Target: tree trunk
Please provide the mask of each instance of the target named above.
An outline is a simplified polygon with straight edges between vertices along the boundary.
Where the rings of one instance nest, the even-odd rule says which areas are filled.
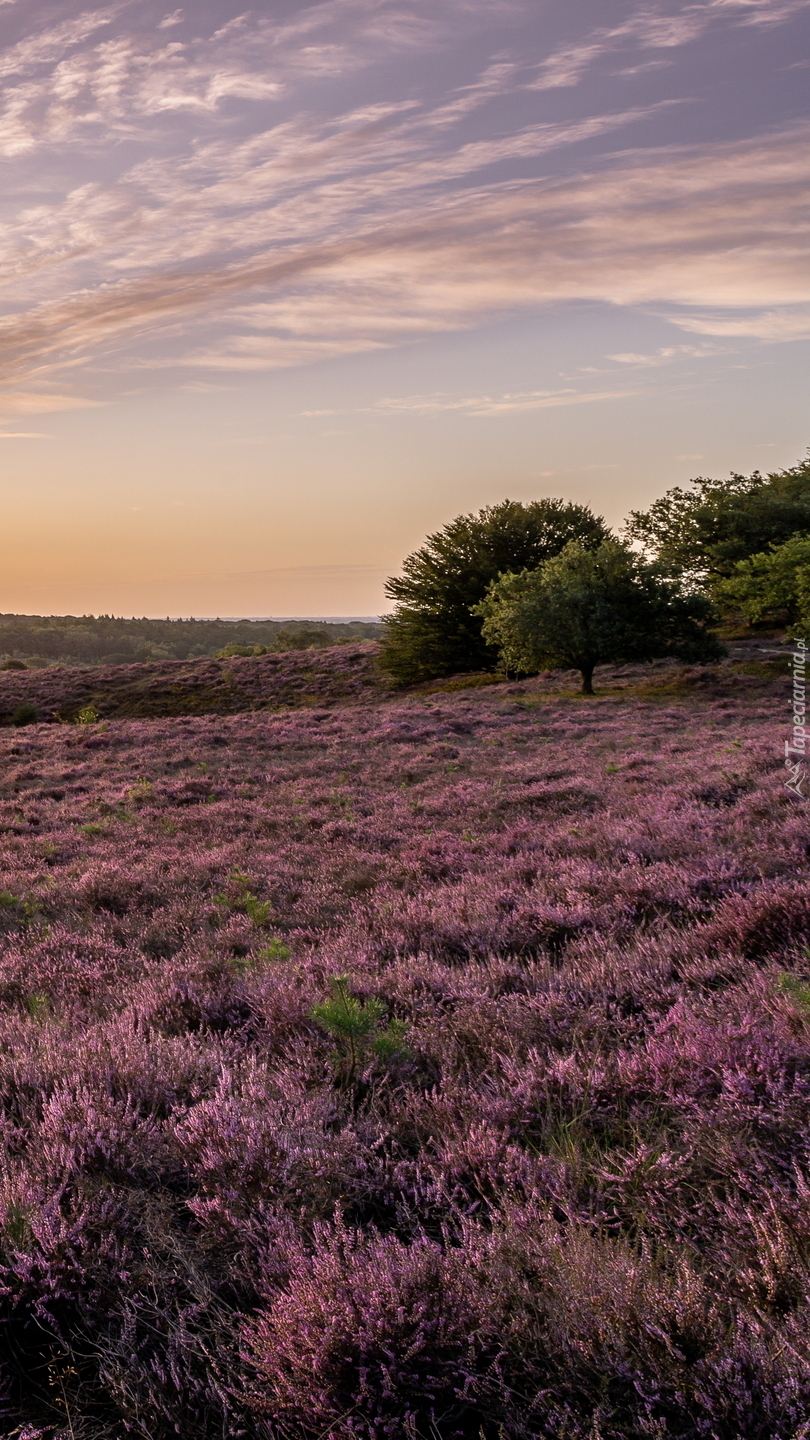
[[[594,665],[581,668],[582,680],[582,693],[586,695],[594,695],[592,680]]]

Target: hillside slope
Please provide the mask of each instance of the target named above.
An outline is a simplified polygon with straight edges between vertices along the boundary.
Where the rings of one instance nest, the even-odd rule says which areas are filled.
[[[384,687],[372,664],[379,647],[376,642],[362,642],[325,649],[294,651],[257,657],[148,662],[129,665],[61,667],[0,672],[0,725],[9,723],[17,706],[32,703],[42,721],[72,720],[83,707],[92,706],[101,718],[140,718],[178,714],[230,714],[257,708],[275,708],[319,703],[325,699],[348,700],[381,693]]]

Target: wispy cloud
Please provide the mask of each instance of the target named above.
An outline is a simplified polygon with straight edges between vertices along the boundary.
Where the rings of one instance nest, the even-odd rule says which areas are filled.
[[[69,51],[114,21],[127,6],[125,2],[93,11],[87,11],[75,18],[38,32],[0,52],[0,78],[31,71],[59,60]]]
[[[533,88],[541,90],[569,87],[579,84],[589,69],[604,57],[629,46],[636,46],[642,50],[678,48],[700,39],[711,26],[723,22],[741,25],[773,26],[783,23],[810,5],[810,0],[704,0],[704,3],[690,3],[667,15],[647,7],[636,10],[621,24],[611,27],[597,27],[591,33],[572,44],[560,46],[541,63]],[[631,67],[626,73],[635,73],[639,67]]]
[[[624,365],[647,368],[656,368],[680,359],[700,359],[709,358],[717,354],[717,347],[704,345],[700,347],[685,345],[661,347],[653,353],[644,353],[628,352],[608,354],[605,358]]]
[[[751,143],[668,152],[631,152],[598,175],[577,176],[551,184],[497,184],[454,192],[437,203],[431,195],[364,229],[354,216],[344,235],[327,242],[294,244],[238,262],[150,272],[135,279],[118,279],[1,320],[2,372],[8,382],[146,331],[167,336],[160,362],[228,370],[270,368],[393,343],[438,329],[465,327],[494,312],[561,299],[599,299],[615,304],[670,304],[672,318],[683,327],[706,335],[780,333],[805,326],[810,293],[805,257],[807,226],[802,197],[810,175],[810,129],[804,127]],[[193,344],[196,323],[216,319],[222,334],[201,349]]]
[[[18,396],[6,404],[60,408],[48,385],[81,391],[91,402],[114,373],[132,369],[245,372],[296,365],[402,343],[528,306],[574,300],[653,306],[692,334],[780,339],[806,333],[810,291],[805,262],[808,226],[801,199],[810,179],[810,127],[796,126],[761,138],[688,146],[639,144],[681,104],[679,96],[555,120],[529,87],[567,87],[604,53],[656,65],[714,24],[782,23],[810,0],[706,0],[672,10],[636,9],[618,27],[597,29],[541,60],[502,49],[430,95],[417,87],[364,95],[349,107],[308,105],[325,75],[351,75],[379,60],[453,45],[457,23],[469,30],[492,23],[495,7],[480,0],[451,0],[439,9],[423,0],[325,0],[280,23],[250,10],[190,39],[182,11],[172,11],[148,32],[126,27],[131,6],[110,5],[43,28],[0,53],[0,69],[11,81],[0,117],[0,147],[7,155],[7,216],[0,225],[0,281],[10,288],[0,323],[0,380]],[[575,402],[533,392],[520,397],[479,397],[482,405],[524,408]],[[617,350],[613,363],[653,367],[674,358],[662,348],[652,356]],[[504,26],[530,12],[523,0],[501,0]],[[63,161],[74,178],[60,190],[55,178]],[[43,179],[39,189],[30,181],[41,153]]]
[[[0,390],[0,414],[29,415],[56,413],[80,409],[92,408],[102,403],[82,395],[60,394],[33,391],[25,392],[9,390],[4,391]]]
[[[470,416],[499,416],[521,412],[581,404],[628,397],[633,392],[626,390],[595,392],[582,392],[566,389],[558,391],[542,391],[507,393],[500,396],[483,395],[459,398],[440,393],[383,399],[373,408],[379,412],[393,414],[417,412],[422,414],[460,412]]]
[[[693,315],[673,315],[669,317],[681,328],[693,333],[731,337],[751,337],[766,341],[781,341],[798,340],[810,338],[810,305],[798,305],[737,314],[732,314],[716,311]]]

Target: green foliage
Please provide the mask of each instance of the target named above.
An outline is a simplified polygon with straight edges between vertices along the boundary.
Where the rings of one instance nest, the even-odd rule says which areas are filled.
[[[551,499],[525,504],[508,500],[474,514],[461,515],[427,539],[424,545],[405,560],[401,577],[388,580],[385,592],[398,603],[392,615],[386,619],[380,665],[400,684],[416,683],[451,674],[495,669],[498,650],[482,636],[481,620],[474,610],[498,575],[537,567],[573,540],[593,548],[607,538],[605,523],[584,506]]]
[[[143,777],[139,777],[133,785],[127,789],[126,794],[130,802],[137,804],[141,804],[152,798],[154,794],[154,788],[152,782]]]
[[[307,622],[302,624],[286,625],[279,629],[274,640],[269,649],[276,653],[300,649],[323,648],[334,644],[348,643],[348,636],[329,633],[336,628],[314,622]],[[373,631],[374,638],[379,638],[380,629],[377,625]]]
[[[36,708],[31,702],[24,702],[15,708],[12,715],[12,725],[19,727],[34,723],[38,720],[38,713]]]
[[[232,956],[228,962],[228,967],[232,974],[242,978],[262,970],[268,964],[289,960],[291,953],[290,947],[276,937],[266,946],[259,950],[244,956]]]
[[[277,937],[275,937],[255,955],[257,960],[265,963],[282,962],[289,959],[291,955],[291,947]]]
[[[13,1251],[27,1249],[30,1245],[32,1237],[31,1209],[23,1206],[16,1202],[12,1202],[7,1208],[5,1222],[2,1228],[2,1234],[7,1248]]]
[[[351,994],[349,975],[334,977],[330,980],[331,997],[312,1009],[312,1017],[336,1042],[335,1063],[338,1082],[348,1087],[354,1084],[359,1073],[373,1057],[384,1063],[405,1052],[405,1039],[408,1029],[407,1023],[393,1018],[385,1025],[386,1011],[382,1002],[373,996],[363,1003]]]
[[[75,723],[82,725],[87,725],[96,723],[99,719],[99,714],[93,705],[88,705],[79,710],[75,718]]]
[[[650,660],[670,655],[693,661],[716,659],[724,652],[715,637],[704,628],[711,611],[705,596],[687,594],[619,542],[609,540],[592,550],[575,541],[539,568],[499,578],[476,610],[483,620],[484,637],[500,649],[502,664],[509,670],[527,673],[554,668],[575,668],[582,673],[584,694],[592,694],[592,673],[597,664]]]
[[[691,490],[675,486],[645,512],[632,511],[625,533],[671,573],[688,574],[709,582],[731,576],[737,563],[783,543],[798,533],[810,533],[810,458],[792,468],[764,476],[757,470],[747,477],[733,472],[728,481],[699,477],[690,482]]]
[[[381,637],[381,624],[374,622],[314,622],[191,620],[124,619],[108,615],[49,617],[0,614],[0,656],[15,657],[0,662],[0,668],[25,669],[24,656],[34,665],[59,664],[104,664],[193,659],[216,655],[220,650],[238,647],[234,653],[254,653],[332,645]]]
[[[272,904],[268,901],[261,901],[249,892],[243,899],[244,911],[256,926],[262,926],[266,924],[272,912]]]
[[[50,1016],[51,1008],[49,996],[45,993],[34,992],[27,995],[25,1003],[27,1012],[32,1019],[41,1023]]]
[[[41,907],[36,898],[30,895],[27,897],[17,896],[8,890],[1,890],[0,895],[0,912],[4,912],[13,921],[23,926],[27,925],[38,917],[41,912]]]
[[[810,983],[801,980],[796,976],[783,972],[779,977],[778,984],[779,991],[787,996],[804,1018],[810,1019]]]
[[[253,657],[263,655],[268,653],[268,646],[259,644],[252,645],[233,643],[217,650],[215,658],[245,657]]]
[[[736,564],[730,576],[717,582],[713,592],[718,606],[726,613],[741,613],[752,625],[765,620],[791,626],[810,627],[810,535],[795,534],[782,544],[756,554]]]
[[[225,892],[215,897],[215,903],[225,909],[245,913],[257,927],[265,926],[272,912],[272,905],[270,901],[261,901],[252,893],[250,877],[233,870],[227,877]]]

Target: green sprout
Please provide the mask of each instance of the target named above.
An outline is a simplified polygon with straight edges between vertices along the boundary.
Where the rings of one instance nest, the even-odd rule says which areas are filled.
[[[32,1019],[41,1023],[50,1015],[51,1007],[50,998],[45,992],[32,992],[27,995],[25,1002],[27,1012]]]
[[[258,928],[264,926],[270,918],[273,909],[271,901],[261,901],[250,890],[251,878],[238,871],[231,871],[227,877],[227,890],[215,897],[215,904],[229,911],[243,911]]]
[[[407,1052],[404,1041],[408,1026],[406,1022],[391,1018],[386,1025],[386,1010],[384,1004],[374,996],[363,1002],[351,993],[349,975],[332,977],[330,983],[331,997],[312,1008],[311,1016],[336,1042],[334,1059],[338,1083],[347,1088],[353,1086],[360,1071],[370,1059],[375,1058],[384,1063]]]

